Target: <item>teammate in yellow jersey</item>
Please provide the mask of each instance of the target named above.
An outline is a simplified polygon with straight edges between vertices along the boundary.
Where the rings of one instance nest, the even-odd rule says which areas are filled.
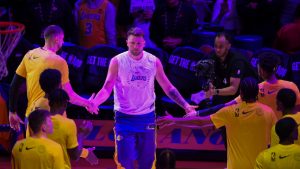
[[[67,106],[69,98],[68,94],[62,89],[57,89],[50,93],[48,97],[51,115],[51,119],[53,123],[54,129],[53,133],[48,135],[47,136],[61,145],[63,149],[66,167],[71,169],[70,160],[76,160],[82,157],[84,158],[93,165],[98,163],[98,160],[93,151],[96,148],[90,148],[86,149],[82,148],[83,146],[83,141],[88,135],[92,129],[92,123],[88,122],[84,123],[78,127],[79,131],[77,133],[76,125],[74,121],[63,116]]]
[[[53,133],[53,125],[51,120],[49,111],[43,110],[35,110],[30,114],[28,118],[29,122],[29,126],[33,132],[32,136],[17,142],[13,148],[12,153],[12,159],[11,161],[12,165],[12,169],[64,169],[64,160],[62,148],[59,144],[47,138],[47,134]]]
[[[48,98],[50,93],[59,88],[61,88],[61,74],[59,70],[55,69],[46,69],[40,74],[39,83],[41,88],[45,94],[45,95],[34,102],[32,108],[31,112],[32,111],[36,109],[44,109],[50,111],[50,108]]]
[[[275,54],[270,52],[265,52],[267,53],[263,53],[259,56],[258,65],[258,71],[259,75],[264,81],[259,84],[259,89],[258,100],[259,102],[267,105],[272,108],[276,115],[278,119],[282,117],[282,113],[281,112],[277,110],[276,101],[276,97],[279,90],[283,88],[287,88],[291,89],[296,93],[297,97],[296,105],[300,107],[300,97],[299,90],[295,84],[293,82],[277,79],[276,74],[277,68],[279,64],[280,60],[278,55]],[[227,104],[229,105],[233,103],[239,102],[241,101],[239,97],[235,99],[235,100]]]
[[[300,95],[299,90],[295,84],[293,82],[277,79],[276,74],[277,68],[279,64],[280,61],[279,56],[273,53],[269,52],[264,52],[258,56],[258,71],[259,75],[264,81],[259,84],[259,92],[257,101],[266,105],[270,107],[275,113],[278,120],[282,117],[282,112],[277,110],[276,101],[276,97],[279,90],[283,88],[287,88],[291,89],[295,92],[297,96],[296,107],[297,110],[300,110]],[[189,116],[201,116],[214,113],[218,110],[223,107],[242,102],[240,96],[235,99],[225,104],[221,104],[213,107],[197,111],[197,114],[193,114],[191,113],[187,115]]]
[[[299,169],[300,165],[300,146],[296,144],[294,144],[294,139],[297,138],[298,131],[297,130],[297,124],[295,120],[293,118],[289,117],[285,117],[285,118],[280,119],[276,124],[275,128],[276,132],[280,139],[279,144],[275,145],[275,146],[260,153],[256,159],[256,162],[255,169]]]
[[[283,116],[283,118],[286,117],[290,117],[294,119],[297,123],[298,124],[300,124],[300,112],[297,112],[296,108],[295,110],[296,95],[294,91],[290,89],[286,88],[282,88],[284,89],[280,89],[277,95],[277,109],[282,112]],[[276,133],[275,130],[275,126],[272,127],[271,138],[271,146],[273,146],[279,144],[279,138]],[[300,145],[300,133],[298,133],[298,137],[295,141],[295,145],[296,144]],[[298,128],[298,131],[300,131],[300,125]]]
[[[254,78],[246,78],[241,81],[240,88],[240,94],[243,102],[226,107],[221,109],[213,115],[202,117],[197,117],[175,118],[169,115],[161,118],[156,123],[161,127],[162,127],[176,123],[176,124],[189,126],[193,125],[200,126],[213,125],[217,128],[224,126],[226,127],[227,141],[228,147],[227,152],[228,154],[227,169],[253,169],[255,163],[255,159],[260,152],[268,147],[270,140],[270,135],[271,127],[276,123],[276,117],[272,109],[267,106],[257,102],[258,84]]]
[[[98,113],[98,108],[91,102],[81,97],[74,92],[70,84],[68,74],[68,66],[65,60],[56,54],[56,53],[61,47],[64,41],[64,35],[63,31],[59,26],[51,25],[46,28],[44,32],[45,44],[44,46],[32,50],[27,53],[24,57],[17,70],[11,85],[9,97],[9,118],[10,124],[12,128],[18,131],[20,130],[20,124],[22,121],[16,113],[18,91],[22,83],[26,81],[27,88],[28,106],[26,112],[26,118],[29,114],[34,102],[45,95],[39,84],[40,73],[44,70],[48,68],[58,69],[62,75],[62,88],[67,91],[71,99],[70,102],[77,105],[85,107],[91,112]]]

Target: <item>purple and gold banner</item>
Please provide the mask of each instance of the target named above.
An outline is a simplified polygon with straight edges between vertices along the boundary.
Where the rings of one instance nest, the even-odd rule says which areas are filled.
[[[195,150],[224,150],[221,134],[217,129],[216,131],[213,127],[197,128],[190,128],[178,126],[171,126],[173,127],[168,127],[161,129],[157,130],[157,148],[170,148],[174,149]],[[94,120],[92,122],[94,126],[93,130],[84,142],[84,146],[87,146],[112,147],[114,147],[114,133],[113,129],[114,121],[108,120]],[[80,120],[76,120],[76,123],[82,121]]]

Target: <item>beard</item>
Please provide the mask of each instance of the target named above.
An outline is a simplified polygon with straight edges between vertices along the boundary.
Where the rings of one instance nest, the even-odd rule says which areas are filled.
[[[136,51],[138,50],[131,50],[130,52],[133,56],[137,56],[141,54],[142,52],[142,50]]]

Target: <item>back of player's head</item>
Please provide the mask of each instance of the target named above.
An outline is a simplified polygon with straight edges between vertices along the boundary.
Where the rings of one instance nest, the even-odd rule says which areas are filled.
[[[259,54],[258,59],[258,63],[259,67],[265,71],[266,72],[270,74],[273,73],[275,73],[277,68],[280,63],[280,57],[276,54],[272,52],[261,52],[263,53]]]
[[[61,83],[61,73],[56,69],[45,69],[40,75],[40,77],[39,82],[42,90],[47,94],[51,93],[54,90],[60,87]]]
[[[131,35],[139,37],[144,37],[144,33],[142,29],[138,27],[132,27],[127,33],[127,37],[129,37]]]
[[[55,90],[49,94],[48,101],[49,99],[49,105],[52,113],[52,109],[62,108],[66,108],[67,104],[68,103],[70,99],[67,93],[62,89],[57,89]]]
[[[297,124],[295,120],[293,118],[289,117],[284,117],[286,118],[283,118],[277,121],[275,128],[275,131],[278,136],[281,142],[282,141],[288,139],[289,139],[289,137],[293,136],[293,132],[294,134],[296,127],[297,129]]]
[[[52,38],[59,35],[64,34],[63,29],[60,27],[56,25],[51,25],[47,27],[46,27],[44,31],[44,39],[46,39],[46,40],[50,38]]]
[[[217,33],[216,38],[224,37],[228,42],[229,43],[233,42],[232,41],[232,38],[229,34],[224,32],[219,32],[221,33]]]
[[[281,88],[277,94],[277,98],[276,96],[277,101],[279,101],[282,105],[284,109],[293,109],[296,103],[296,98],[297,98],[296,94],[292,89],[284,88],[282,90]]]
[[[29,126],[33,133],[34,134],[35,134],[41,131],[42,127],[42,125],[46,123],[48,117],[50,117],[50,112],[46,110],[41,109],[37,109],[30,113],[29,117],[28,115]]]
[[[163,150],[160,154],[158,158],[157,167],[159,169],[175,169],[176,164],[176,160],[174,152],[170,150],[166,149],[167,150]]]
[[[256,100],[257,96],[259,91],[258,82],[255,78],[251,77],[247,77],[247,78],[242,79],[240,84],[240,88],[241,98],[243,101],[251,101]]]

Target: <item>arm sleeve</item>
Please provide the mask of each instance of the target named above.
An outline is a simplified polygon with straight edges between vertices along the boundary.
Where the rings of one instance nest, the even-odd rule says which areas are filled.
[[[111,2],[108,2],[107,7],[105,13],[105,29],[107,41],[108,44],[111,45],[116,46],[116,23],[116,10],[114,6]]]
[[[23,77],[17,74],[15,74],[10,87],[9,92],[9,111],[11,112],[15,112],[17,108],[18,107],[16,107],[19,90],[19,88],[20,88],[22,84],[26,82],[26,79]]]

